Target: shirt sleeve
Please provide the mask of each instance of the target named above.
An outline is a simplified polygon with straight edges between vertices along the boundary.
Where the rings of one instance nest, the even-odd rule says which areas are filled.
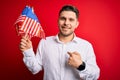
[[[38,73],[41,69],[42,71],[42,62],[41,49],[41,42],[40,42],[38,47],[36,55],[35,54],[33,50],[33,48],[31,48],[23,52],[23,61],[29,70],[34,74]]]
[[[97,80],[99,78],[100,70],[96,62],[96,58],[94,52],[94,51],[91,44],[87,47],[86,61],[84,61],[86,65],[85,69],[82,71],[78,71],[80,76],[83,80]]]

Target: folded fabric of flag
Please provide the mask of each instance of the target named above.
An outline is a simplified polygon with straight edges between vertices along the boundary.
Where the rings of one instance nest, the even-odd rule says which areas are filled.
[[[22,12],[22,13],[18,18],[15,23],[16,28],[18,35],[22,35],[27,34],[31,37],[36,37],[45,38],[45,35],[44,30],[43,30],[41,25],[36,15],[33,10],[34,9],[28,6],[26,6]]]

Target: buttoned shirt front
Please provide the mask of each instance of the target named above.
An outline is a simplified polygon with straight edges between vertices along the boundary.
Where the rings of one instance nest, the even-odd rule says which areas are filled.
[[[98,65],[97,67],[96,59],[92,46],[88,41],[82,39],[75,36],[73,40],[67,43],[64,43],[59,40],[58,35],[55,36],[47,37],[46,40],[42,39],[39,44],[38,47],[37,52],[35,55],[32,48],[27,50],[23,52],[24,56],[23,60],[26,65],[30,71],[34,74],[38,73],[43,67],[44,71],[44,80],[83,80],[97,80],[99,76],[99,72],[100,72]],[[72,67],[68,64],[68,60],[69,56],[67,52],[73,52],[76,51],[80,54],[82,59],[86,64],[86,66],[84,70],[82,71],[77,70],[77,69]]]

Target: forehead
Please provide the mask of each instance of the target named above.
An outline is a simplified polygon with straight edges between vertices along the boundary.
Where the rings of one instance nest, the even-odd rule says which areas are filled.
[[[76,18],[76,16],[75,12],[71,11],[63,11],[60,13],[60,17],[72,18]]]

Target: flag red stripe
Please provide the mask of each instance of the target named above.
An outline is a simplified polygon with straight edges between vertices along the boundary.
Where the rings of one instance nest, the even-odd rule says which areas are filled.
[[[36,30],[35,35],[36,36],[37,36],[40,30],[40,26],[39,24]]]
[[[24,30],[26,23],[28,19],[27,17],[26,17],[21,28],[21,30]]]
[[[43,37],[45,35],[41,33],[45,33],[44,32],[41,25],[40,24],[40,23],[35,20],[34,20],[23,15],[24,16],[20,15],[22,16],[18,16],[20,17],[16,20],[15,24],[23,22],[22,23],[22,25],[18,25],[18,34],[28,33],[31,37],[35,36],[39,37]]]
[[[30,31],[30,34],[32,34],[34,30],[34,28],[36,25],[37,24],[35,20],[33,24],[33,25]]]
[[[28,27],[27,31],[30,35],[31,28],[33,27],[34,21],[32,18],[31,21],[29,28]]]
[[[27,27],[25,32],[28,33],[30,32],[28,32],[30,28],[32,23],[32,20],[31,17]]]
[[[26,17],[24,16],[18,16],[20,17],[16,20],[15,24],[20,23],[18,22],[23,22],[24,21]]]
[[[36,26],[37,26],[37,22],[34,23],[36,24],[32,27],[31,31],[31,35],[35,35],[33,34]]]
[[[35,32],[38,26],[38,22],[36,25],[37,26],[35,26],[32,34],[35,35]]]
[[[29,17],[24,28],[25,33],[29,25],[31,19]]]

